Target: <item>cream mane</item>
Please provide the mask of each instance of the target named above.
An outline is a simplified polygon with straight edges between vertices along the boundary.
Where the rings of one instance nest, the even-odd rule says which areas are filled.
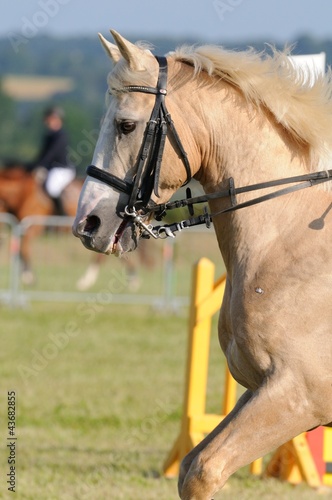
[[[196,75],[203,71],[220,78],[239,89],[247,100],[259,106],[263,105],[274,115],[278,123],[288,130],[298,142],[306,143],[310,146],[312,159],[330,158],[332,146],[332,82],[330,69],[326,75],[316,75],[315,84],[311,85],[310,80],[303,70],[295,68],[285,52],[272,51],[272,55],[258,53],[251,49],[243,52],[229,51],[220,47],[207,45],[199,47],[182,47],[173,52],[172,56],[177,60],[192,64]],[[317,164],[312,167],[317,171]]]
[[[313,170],[317,170],[319,160],[322,168],[327,168],[331,157],[332,143],[332,85],[331,70],[325,75],[317,75],[315,82],[312,86],[310,80],[304,71],[294,67],[288,56],[288,51],[280,52],[273,49],[271,54],[255,52],[252,48],[246,51],[232,51],[213,45],[202,46],[183,46],[168,55],[174,59],[193,65],[195,77],[202,72],[221,79],[240,90],[248,101],[258,106],[264,106],[273,114],[277,122],[281,124],[293,137],[297,142],[308,145],[310,149]],[[151,85],[149,72],[133,73],[123,61],[116,65],[109,78],[109,84],[113,91],[123,91],[123,82],[130,84]]]

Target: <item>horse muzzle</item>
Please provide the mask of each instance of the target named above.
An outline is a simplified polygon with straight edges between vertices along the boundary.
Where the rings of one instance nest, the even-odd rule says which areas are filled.
[[[118,255],[135,249],[137,245],[136,231],[131,221],[125,219],[121,221],[115,232],[105,226],[97,215],[91,214],[80,220],[75,220],[72,229],[74,236],[78,237],[87,249],[101,253]]]

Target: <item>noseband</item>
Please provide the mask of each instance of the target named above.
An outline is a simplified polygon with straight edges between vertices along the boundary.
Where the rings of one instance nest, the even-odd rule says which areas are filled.
[[[155,103],[150,118],[147,123],[135,167],[135,176],[132,182],[125,181],[108,172],[91,165],[86,169],[88,175],[103,182],[119,191],[129,195],[129,202],[125,209],[126,216],[132,217],[134,222],[148,231],[151,236],[155,236],[143,222],[137,210],[147,213],[156,205],[150,198],[153,193],[159,198],[158,189],[162,159],[167,135],[171,135],[179,151],[179,155],[185,167],[187,177],[185,185],[191,180],[191,171],[189,161],[173,122],[165,103],[165,97],[167,93],[167,58],[156,56],[159,66],[158,82],[156,87],[130,85],[124,87],[124,91],[131,92],[137,92],[155,95]]]

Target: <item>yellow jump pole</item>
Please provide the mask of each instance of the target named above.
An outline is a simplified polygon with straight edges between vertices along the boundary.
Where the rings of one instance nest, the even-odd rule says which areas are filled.
[[[203,319],[197,320],[200,304],[209,297],[214,285],[214,275],[215,267],[213,263],[205,258],[201,258],[194,269],[191,301],[188,344],[188,353],[186,369],[186,377],[183,414],[180,434],[177,439],[164,464],[163,470],[166,476],[172,476],[177,475],[179,469],[179,465],[186,454],[204,438],[204,433],[193,428],[192,423],[192,417],[204,415],[206,406],[206,391],[208,372],[209,351],[210,343],[211,316],[207,316]]]
[[[226,283],[226,275],[221,276],[214,284],[215,265],[206,258],[201,258],[194,268],[191,300],[186,372],[186,377],[183,412],[180,432],[163,465],[163,472],[166,477],[173,477],[178,475],[180,463],[189,451],[194,447],[232,410],[236,403],[237,384],[226,367],[225,391],[222,415],[206,414],[206,395],[208,372],[211,326],[212,317],[220,309]],[[260,458],[251,465],[251,473],[260,475],[262,468],[262,462]]]

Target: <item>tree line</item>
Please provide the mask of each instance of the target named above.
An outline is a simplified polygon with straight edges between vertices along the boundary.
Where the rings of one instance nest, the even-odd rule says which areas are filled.
[[[62,39],[42,35],[33,37],[25,43],[13,46],[13,41],[9,37],[0,39],[0,108],[1,112],[0,129],[0,162],[7,160],[15,160],[23,162],[30,162],[37,153],[42,133],[42,114],[45,107],[51,104],[61,105],[65,109],[66,125],[70,139],[70,158],[82,173],[91,160],[92,154],[104,108],[104,97],[107,75],[111,67],[97,37],[82,37]],[[51,102],[16,101],[4,93],[1,84],[1,78],[7,74],[55,76],[70,77],[75,83],[73,90],[65,94],[54,95]],[[332,40],[318,40],[306,35],[298,38],[294,43],[293,53],[300,54],[326,52],[327,64],[332,64]],[[161,38],[149,40],[155,48],[155,53],[163,54],[184,43],[204,43],[204,40]],[[264,49],[265,43],[259,40],[242,43],[225,44],[221,41],[215,41],[227,48],[242,49],[251,46],[259,50]],[[144,39],[144,36],[123,35],[132,40]],[[283,48],[276,43],[277,48]]]

